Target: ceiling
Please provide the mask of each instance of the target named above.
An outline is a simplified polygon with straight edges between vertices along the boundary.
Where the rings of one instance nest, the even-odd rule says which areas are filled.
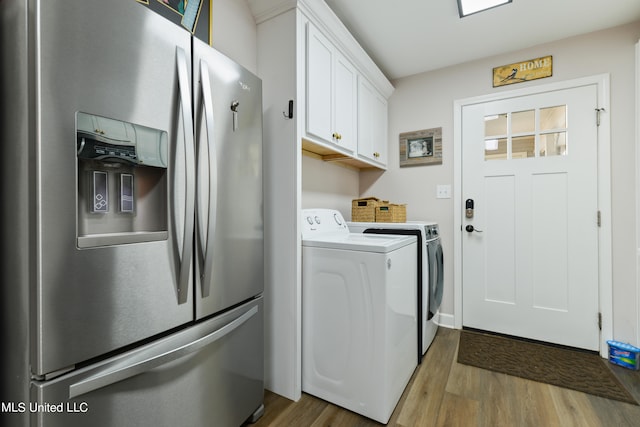
[[[390,80],[459,64],[473,60],[518,50],[544,43],[637,21],[640,27],[640,0],[515,0],[510,4],[459,19],[456,0],[324,0],[332,9]]]

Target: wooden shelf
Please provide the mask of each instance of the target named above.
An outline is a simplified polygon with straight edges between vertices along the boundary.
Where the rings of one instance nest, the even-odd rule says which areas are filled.
[[[374,169],[385,170],[385,168],[354,157],[350,155],[338,152],[324,145],[316,143],[307,139],[302,139],[302,154],[314,158],[328,162],[332,162],[356,169]]]

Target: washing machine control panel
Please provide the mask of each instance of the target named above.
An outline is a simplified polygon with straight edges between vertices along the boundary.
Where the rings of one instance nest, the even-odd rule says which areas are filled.
[[[304,209],[301,211],[302,221],[302,232],[303,238],[308,236],[326,233],[349,233],[348,228],[343,217],[339,211],[330,209]]]
[[[429,224],[431,225],[426,225],[425,228],[426,240],[430,240],[437,239],[439,236],[439,228],[437,224]]]

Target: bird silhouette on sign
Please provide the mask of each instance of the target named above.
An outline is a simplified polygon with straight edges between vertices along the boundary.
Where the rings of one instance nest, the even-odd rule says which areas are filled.
[[[517,73],[517,68],[513,68],[511,73],[508,76],[501,80],[501,82],[507,81],[508,80],[515,79],[515,77]]]
[[[517,68],[512,68],[512,69],[511,73],[500,81],[500,83],[507,82],[505,81],[513,80],[526,81],[526,75],[524,78],[516,77],[518,70]]]

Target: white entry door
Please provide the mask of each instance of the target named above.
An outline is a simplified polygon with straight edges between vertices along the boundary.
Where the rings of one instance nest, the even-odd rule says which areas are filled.
[[[598,303],[598,222],[597,125],[596,121],[597,89],[596,84],[465,106],[462,111],[462,192],[464,213],[462,221],[463,326],[593,350],[599,350]]]

